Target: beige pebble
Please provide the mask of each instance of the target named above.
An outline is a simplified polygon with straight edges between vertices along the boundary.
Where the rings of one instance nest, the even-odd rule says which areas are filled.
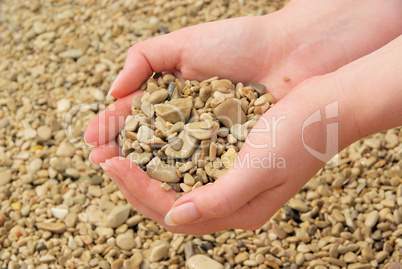
[[[218,269],[222,269],[224,268],[222,264],[212,259],[205,255],[199,254],[198,254],[190,257],[186,262],[186,268],[189,269],[212,269],[210,268]]]
[[[132,230],[130,230],[122,234],[117,235],[116,239],[116,243],[119,248],[126,250],[130,250],[134,248],[136,244],[134,240],[134,238]]]
[[[247,129],[244,125],[240,124],[234,124],[230,129],[231,134],[237,139],[241,141],[245,141],[248,134],[248,130]]]
[[[371,227],[374,227],[376,225],[379,217],[379,215],[378,211],[374,210],[368,214],[365,221],[365,226],[373,228]]]
[[[133,106],[137,109],[141,109],[141,100],[142,96],[138,95],[136,95],[135,97],[134,95],[132,102]]]
[[[166,89],[163,89],[156,91],[152,93],[151,94],[147,101],[152,104],[156,104],[161,102],[167,99],[168,95],[168,91]]]
[[[112,228],[116,228],[120,226],[122,224],[128,219],[131,209],[129,205],[117,205],[108,213],[107,218],[107,226]]]
[[[147,140],[152,138],[154,134],[154,131],[150,128],[146,126],[140,126],[138,130],[137,137],[139,142],[145,142]]]
[[[245,122],[246,118],[244,113],[239,102],[232,98],[229,98],[214,108],[214,112],[218,120],[228,128],[229,128],[234,124],[242,124]]]
[[[357,262],[357,255],[355,253],[351,252],[347,252],[344,256],[344,258],[343,256],[345,262],[348,263],[353,263]]]
[[[41,222],[43,223],[38,223],[37,226],[39,229],[47,231],[58,234],[63,233],[65,232],[67,228],[65,224],[63,223],[45,223]]]
[[[141,105],[141,109],[148,118],[152,118],[155,112],[155,110],[154,106],[150,103],[146,101],[142,101]]]
[[[288,203],[289,207],[290,207],[295,210],[302,212],[304,212],[303,213],[308,211],[308,207],[304,202],[299,199],[291,199]]]

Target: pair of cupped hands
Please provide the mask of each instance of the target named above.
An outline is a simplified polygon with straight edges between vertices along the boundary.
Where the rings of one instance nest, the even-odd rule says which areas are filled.
[[[337,124],[337,151],[367,134],[363,131],[357,120],[349,120],[353,112],[347,101],[353,89],[347,78],[354,77],[354,71],[367,61],[358,59],[385,45],[400,34],[399,12],[382,1],[303,1],[295,0],[279,11],[267,16],[238,18],[202,24],[186,28],[136,44],[129,49],[124,67],[112,85],[109,94],[118,99],[90,123],[85,134],[85,142],[93,147],[90,157],[91,162],[101,166],[118,187],[127,200],[141,213],[163,225],[171,232],[193,234],[205,234],[231,228],[256,229],[260,227],[304,185],[324,164],[331,156],[327,154],[323,159],[311,153],[311,149],[325,153],[327,143],[325,107],[330,104],[336,104],[336,117],[331,120]],[[256,82],[265,85],[275,98],[275,105],[266,112],[250,133],[238,157],[243,160],[266,160],[270,167],[248,163],[234,166],[215,182],[196,189],[176,200],[176,192],[162,190],[161,182],[150,178],[145,172],[130,161],[119,156],[119,147],[115,139],[124,124],[123,118],[129,115],[133,96],[141,94],[139,87],[154,72],[170,72],[183,79],[203,80],[215,76],[245,83]],[[317,111],[322,114],[321,120],[304,128],[306,120]],[[280,166],[274,165],[275,159],[282,162]]]

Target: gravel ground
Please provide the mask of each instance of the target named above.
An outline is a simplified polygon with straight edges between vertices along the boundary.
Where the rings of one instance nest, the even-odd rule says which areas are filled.
[[[170,1],[163,0],[141,1],[130,0],[108,1],[55,1],[1,0],[0,6],[0,268],[182,268],[186,266],[196,268],[402,268],[402,128],[381,133],[353,144],[338,155],[338,165],[327,165],[285,206],[261,228],[255,231],[233,230],[202,236],[172,234],[156,223],[144,217],[129,205],[110,179],[88,161],[89,149],[83,146],[82,135],[88,123],[105,105],[105,96],[112,82],[124,63],[126,50],[134,43],[193,24],[243,15],[260,15],[275,11],[283,6],[283,1],[232,1],[216,0],[196,1],[192,0]]]

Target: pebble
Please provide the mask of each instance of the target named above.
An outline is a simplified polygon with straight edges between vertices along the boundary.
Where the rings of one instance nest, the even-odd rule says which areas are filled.
[[[223,102],[214,108],[214,115],[215,113],[217,119],[228,128],[231,128],[233,124],[242,124],[245,122],[246,118],[244,112],[241,107],[239,102],[238,102],[232,98],[228,99],[227,99]]]
[[[252,82],[251,84],[250,82],[250,86],[260,95],[262,95],[266,93],[266,87],[264,85],[257,83]]]
[[[63,52],[59,54],[60,57],[65,58],[70,58],[77,59],[83,55],[83,52],[81,50],[77,49],[70,49],[72,50],[68,50]]]
[[[231,134],[237,139],[241,141],[245,141],[248,134],[248,130],[247,129],[244,125],[240,124],[233,124],[231,128],[230,129]]]
[[[68,141],[66,140],[61,142],[56,151],[56,155],[60,157],[71,157],[75,154],[76,148]],[[56,170],[58,170],[57,167]]]
[[[363,247],[361,251],[361,255],[366,259],[369,261],[374,260],[375,258],[375,254],[373,250],[371,248],[367,247]]]
[[[54,217],[58,219],[62,219],[66,217],[69,212],[68,209],[62,208],[51,208],[51,211]]]
[[[368,214],[365,221],[365,226],[372,228],[376,225],[379,217],[379,212],[375,210],[374,210]]]
[[[199,254],[198,254],[190,257],[186,262],[186,268],[191,269],[223,269],[224,267],[222,264],[212,259],[207,256]]]
[[[162,242],[154,242],[156,243],[150,250],[150,255],[149,259],[151,262],[155,262],[159,261],[163,259],[167,256],[169,248],[169,244],[166,242],[160,241]]]
[[[344,256],[344,261],[347,263],[353,263],[357,262],[357,255],[355,253],[351,252],[347,252]]]
[[[42,222],[37,224],[38,229],[44,230],[47,231],[58,234],[64,233],[67,229],[67,226],[63,223],[46,223]]]
[[[304,213],[308,211],[308,207],[302,200],[296,199],[292,199],[288,202],[288,206],[295,210],[299,211],[300,212]]]
[[[124,250],[130,250],[134,248],[136,244],[134,240],[134,238],[132,230],[129,230],[129,232],[117,235],[116,240],[116,242],[117,246]]]
[[[107,226],[112,228],[116,228],[125,222],[126,222],[129,216],[131,209],[129,205],[117,205],[111,210],[107,216]]]
[[[177,137],[172,137],[174,138],[170,138],[168,142],[169,144],[174,150],[178,151],[182,148],[183,144],[183,140],[181,138]]]
[[[381,140],[376,138],[368,138],[364,140],[364,144],[368,146],[373,149],[379,149],[381,146]]]
[[[51,130],[49,126],[44,125],[39,127],[38,126],[37,133],[38,137],[40,141],[46,141],[50,139],[52,134]]]
[[[7,184],[11,181],[11,172],[7,169],[0,171],[0,186],[3,186]]]
[[[154,131],[150,128],[146,126],[140,126],[138,130],[137,137],[139,142],[145,142],[147,140],[152,138],[154,134]]]
[[[167,99],[168,97],[168,91],[164,89],[162,89],[152,93],[151,94],[147,101],[152,104],[156,104],[161,102]]]

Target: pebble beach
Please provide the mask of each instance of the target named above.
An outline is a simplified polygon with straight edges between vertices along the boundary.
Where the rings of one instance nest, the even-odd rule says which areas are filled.
[[[89,122],[112,101],[106,99],[107,92],[124,64],[127,51],[132,45],[152,37],[165,34],[191,25],[241,16],[253,16],[271,13],[283,7],[289,1],[205,0],[116,0],[55,1],[1,0],[0,5],[0,269],[64,268],[141,269],[184,268],[203,269],[256,268],[260,269],[279,268],[345,268],[360,269],[379,268],[402,269],[402,127],[397,128],[373,135],[351,145],[338,154],[327,164],[284,206],[261,228],[253,231],[236,229],[200,236],[171,233],[157,223],[145,217],[127,202],[115,183],[98,167],[91,164],[88,159],[91,149],[84,143],[83,135]],[[197,183],[188,177],[187,182]]]

